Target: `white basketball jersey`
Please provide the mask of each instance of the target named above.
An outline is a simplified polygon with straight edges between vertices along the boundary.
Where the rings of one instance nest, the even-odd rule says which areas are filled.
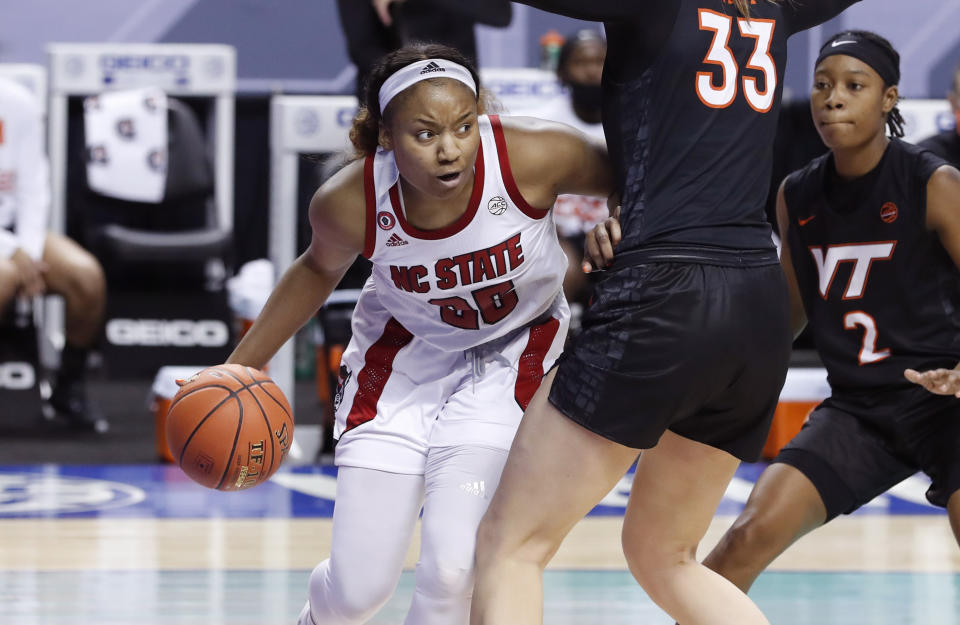
[[[438,230],[422,231],[406,221],[398,172],[392,152],[380,150],[365,162],[367,235],[364,253],[373,263],[372,279],[381,304],[412,334],[447,352],[464,350],[492,340],[533,321],[549,310],[560,291],[567,261],[559,245],[551,211],[535,209],[522,198],[511,173],[503,132],[498,116],[480,116],[478,126],[482,144],[475,164],[474,188],[466,212],[452,225]]]

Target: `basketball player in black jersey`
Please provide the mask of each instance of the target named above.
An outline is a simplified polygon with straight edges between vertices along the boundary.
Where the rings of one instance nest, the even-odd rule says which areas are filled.
[[[823,46],[816,64],[811,100],[813,119],[830,152],[785,179],[778,194],[778,215],[783,244],[782,261],[791,289],[791,322],[795,335],[809,321],[833,394],[815,409],[803,429],[760,477],[742,513],[704,562],[745,591],[773,559],[801,536],[841,514],[848,514],[920,469],[933,479],[926,498],[933,504],[947,508],[954,534],[960,539],[960,400],[935,394],[906,380],[903,373],[955,368],[960,359],[960,173],[932,153],[899,140],[902,120],[896,108],[900,57],[885,39],[864,30],[838,33]],[[890,127],[895,138],[886,137],[885,125]]]
[[[757,607],[733,584],[695,561],[694,553],[740,460],[756,460],[764,443],[786,371],[790,348],[788,293],[764,213],[788,36],[834,17],[854,0],[666,0],[639,2],[616,0],[524,0],[529,4],[577,18],[604,21],[609,43],[602,84],[604,130],[620,188],[622,236],[614,262],[598,282],[593,303],[584,314],[582,332],[543,383],[524,416],[499,487],[478,532],[477,580],[472,607],[473,625],[528,624],[542,621],[542,571],[568,532],[621,478],[641,451],[621,537],[630,571],[659,606],[686,625],[717,624],[756,625],[768,623]]]

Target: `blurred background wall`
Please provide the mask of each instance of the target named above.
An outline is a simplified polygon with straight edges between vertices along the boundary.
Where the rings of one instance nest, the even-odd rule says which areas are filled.
[[[45,45],[49,42],[145,42],[228,43],[238,48],[240,92],[352,93],[354,72],[348,61],[334,0],[28,0],[0,0],[0,62],[45,63]],[[907,98],[942,97],[960,53],[960,0],[914,0],[906,5],[900,0],[864,0],[836,20],[792,38],[785,83],[789,94],[805,94],[810,80],[810,67],[823,40],[844,27],[875,30],[889,39],[901,53],[904,76],[900,93]],[[503,67],[536,66],[539,62],[539,36],[551,28],[565,34],[584,24],[516,4],[513,22],[508,29],[479,28],[480,65]]]

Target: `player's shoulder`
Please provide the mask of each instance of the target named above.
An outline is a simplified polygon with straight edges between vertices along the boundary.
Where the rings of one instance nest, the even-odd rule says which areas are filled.
[[[536,117],[516,116],[499,116],[490,118],[495,128],[499,126],[512,160],[516,157],[537,161],[554,161],[564,157],[571,148],[594,141],[578,129],[565,123]]]
[[[360,158],[349,162],[322,184],[315,192],[310,205],[311,220],[320,219],[325,222],[337,222],[350,219],[359,212],[362,216],[366,201],[366,184],[373,184],[373,180],[365,181],[365,172],[366,158]]]
[[[815,183],[819,183],[822,179],[823,174],[831,159],[831,154],[829,151],[811,160],[804,166],[790,173],[785,179],[783,184],[786,191],[788,189],[791,191],[795,189],[802,188],[809,189]]]
[[[889,147],[890,155],[898,173],[917,177],[921,183],[925,184],[936,170],[950,164],[937,154],[924,146],[910,143],[893,137]]]

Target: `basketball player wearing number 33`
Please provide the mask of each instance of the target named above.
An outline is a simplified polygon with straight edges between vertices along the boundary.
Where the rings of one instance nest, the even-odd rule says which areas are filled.
[[[762,625],[768,620],[739,588],[695,560],[695,552],[740,461],[759,458],[785,376],[790,352],[788,289],[764,214],[789,35],[835,17],[854,0],[671,0],[639,2],[616,0],[520,0],[526,4],[577,18],[604,22],[609,44],[602,81],[604,129],[620,192],[622,233],[610,271],[598,282],[578,335],[534,396],[517,433],[499,487],[478,530],[477,575],[471,622],[475,625],[526,625],[542,622],[542,571],[568,532],[622,477],[641,450],[621,535],[628,566],[649,596],[682,625]]]
[[[960,539],[960,400],[934,382],[923,389],[926,378],[960,363],[960,172],[932,153],[902,141],[902,120],[898,111],[899,55],[885,39],[869,31],[846,31],[826,41],[816,62],[810,104],[816,127],[830,151],[788,177],[779,189],[777,210],[783,245],[781,261],[791,288],[791,326],[797,334],[808,321],[829,377],[832,395],[814,410],[804,427],[760,477],[742,513],[704,562],[746,591],[763,569],[797,539],[841,514],[850,513],[920,469],[933,479],[926,496],[933,504],[947,508],[955,536]]]
[[[308,250],[286,271],[254,325],[228,361],[259,367],[316,311],[360,252],[373,262],[373,271],[358,301],[352,323],[353,336],[343,356],[336,405],[336,462],[339,468],[330,557],[313,570],[300,625],[365,623],[393,594],[422,507],[421,549],[407,625],[463,625],[469,620],[476,528],[498,483],[503,464],[525,407],[564,344],[569,312],[560,290],[567,263],[549,210],[559,193],[609,196],[613,180],[605,148],[570,127],[536,120],[485,115],[487,103],[475,70],[456,50],[442,46],[409,46],[386,56],[372,71],[365,100],[350,133],[359,157],[318,189],[309,208],[313,237]]]

